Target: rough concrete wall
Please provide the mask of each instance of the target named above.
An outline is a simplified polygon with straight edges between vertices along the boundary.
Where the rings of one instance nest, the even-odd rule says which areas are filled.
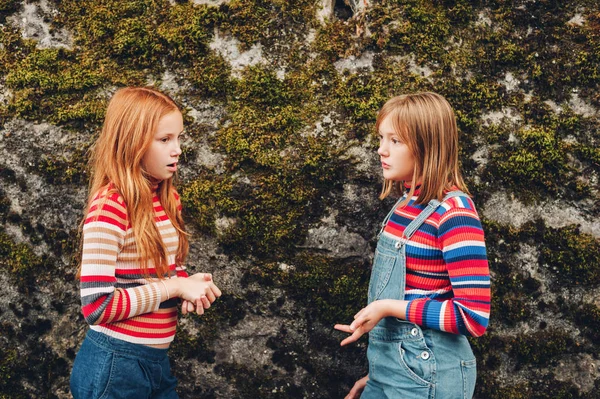
[[[188,134],[179,181],[191,238],[189,270],[211,272],[225,295],[202,317],[183,317],[172,350],[174,371],[180,378],[179,393],[183,398],[340,398],[366,370],[365,340],[350,348],[338,348],[342,335],[332,330],[334,322],[348,321],[364,303],[377,226],[392,203],[378,200],[380,176],[372,133],[376,111],[391,95],[429,89],[444,94],[455,107],[461,132],[461,162],[485,227],[494,293],[491,326],[484,337],[472,340],[478,360],[477,398],[599,398],[600,385],[598,347],[600,326],[599,121],[600,9],[596,1],[352,1],[348,2],[261,0],[159,1],[0,1],[0,235],[0,398],[67,397],[70,367],[85,331],[75,278],[78,225],[86,196],[86,151],[98,133],[107,99],[119,86],[153,84],[170,94],[185,107]]]

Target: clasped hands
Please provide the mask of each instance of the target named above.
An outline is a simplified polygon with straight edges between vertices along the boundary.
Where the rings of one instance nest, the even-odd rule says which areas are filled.
[[[221,290],[214,284],[211,273],[197,273],[193,275],[181,280],[182,285],[181,290],[181,299],[182,297],[181,310],[183,315],[196,312],[199,315],[203,315],[205,310],[209,308],[216,299],[221,296]]]

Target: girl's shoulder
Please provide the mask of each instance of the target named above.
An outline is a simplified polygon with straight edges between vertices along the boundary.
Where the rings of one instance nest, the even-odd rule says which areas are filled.
[[[98,190],[92,197],[90,204],[90,212],[95,209],[99,208],[104,211],[107,210],[114,209],[125,214],[127,213],[127,208],[126,204],[122,195],[114,185],[113,183],[109,183],[103,187]]]
[[[470,196],[463,192],[456,191],[456,194],[442,202],[437,211],[440,216],[440,222],[443,222],[448,219],[455,216],[468,216],[480,219],[474,202]]]

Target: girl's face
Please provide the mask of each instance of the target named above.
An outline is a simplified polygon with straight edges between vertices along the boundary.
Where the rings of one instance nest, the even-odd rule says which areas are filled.
[[[142,158],[142,166],[146,173],[158,182],[171,178],[177,169],[178,158],[182,152],[180,146],[180,136],[183,131],[183,119],[180,111],[174,111],[164,116],[160,119],[155,133],[150,146]]]
[[[378,150],[383,171],[383,178],[394,181],[403,181],[411,183],[415,166],[415,161],[413,156],[407,145],[403,143],[399,135],[395,132],[391,117],[387,116],[380,125],[378,134],[380,142]]]

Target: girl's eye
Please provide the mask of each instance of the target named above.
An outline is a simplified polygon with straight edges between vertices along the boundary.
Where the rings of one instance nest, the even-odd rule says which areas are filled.
[[[168,142],[169,138],[167,137],[165,137],[160,140],[160,141],[164,143]]]
[[[391,140],[393,144],[398,144],[400,141],[398,139],[394,138],[391,139]]]

